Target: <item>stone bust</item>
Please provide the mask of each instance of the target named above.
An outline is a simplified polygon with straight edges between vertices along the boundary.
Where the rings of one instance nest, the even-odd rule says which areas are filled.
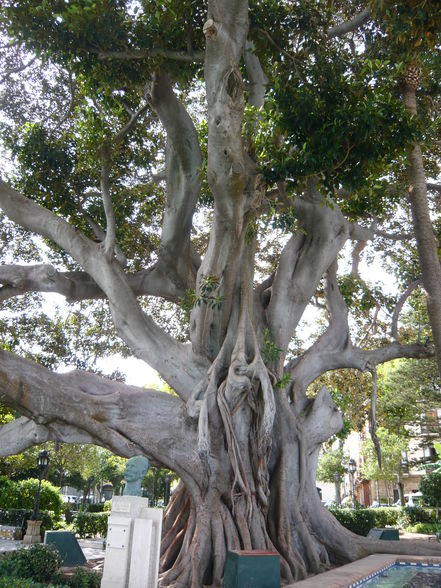
[[[141,486],[142,481],[149,468],[149,462],[147,458],[143,456],[136,456],[129,459],[126,464],[124,477],[126,481],[123,493],[124,496],[141,496],[142,493]]]

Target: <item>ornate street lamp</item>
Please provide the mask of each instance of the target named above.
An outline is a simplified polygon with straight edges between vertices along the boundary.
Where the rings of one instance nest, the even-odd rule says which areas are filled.
[[[355,460],[351,458],[348,463],[348,470],[351,476],[351,489],[352,507],[355,508],[355,476],[354,476],[356,469],[356,464]]]
[[[35,503],[33,512],[31,516],[31,520],[38,520],[39,510],[39,505],[41,488],[42,478],[44,472],[47,468],[49,464],[50,459],[49,458],[49,454],[45,449],[39,453],[37,460],[37,464],[39,471],[39,483]]]
[[[44,450],[38,454],[37,464],[39,472],[39,483],[33,512],[31,516],[27,521],[27,528],[26,533],[23,539],[23,544],[32,544],[41,542],[40,527],[42,522],[39,518],[39,504],[41,488],[41,485],[43,474],[48,466],[49,462],[49,453]]]
[[[165,474],[164,477],[165,488],[164,497],[164,506],[167,506],[169,502],[170,496],[170,484],[171,478],[170,474]]]

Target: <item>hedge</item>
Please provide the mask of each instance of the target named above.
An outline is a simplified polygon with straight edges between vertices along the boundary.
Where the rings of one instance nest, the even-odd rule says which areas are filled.
[[[435,519],[435,513],[434,509],[424,508],[416,506],[414,507],[407,507],[399,509],[400,510],[399,523],[404,528],[413,526],[419,523],[433,523]]]
[[[27,526],[27,520],[31,518],[33,510],[29,509],[6,509],[0,508],[0,524],[17,527],[21,527],[24,534]],[[56,524],[57,519],[53,512],[39,510],[39,519],[42,520],[41,531],[43,537],[45,530],[52,530]]]
[[[338,508],[333,509],[329,508],[330,511],[343,526],[356,534],[366,536],[371,529],[376,526],[374,509],[360,509]]]
[[[392,507],[390,508],[386,507],[380,508],[368,509],[374,511],[375,521],[375,527],[383,528],[387,526],[398,526],[399,522],[400,512],[401,509]]]
[[[24,509],[33,510],[39,483],[39,479],[31,478],[32,479],[23,480],[4,485],[0,494],[0,508],[7,509]],[[61,515],[63,502],[57,487],[53,486],[50,482],[42,479],[40,498],[40,506],[41,510],[53,511],[57,520]]]
[[[417,507],[407,507],[403,508],[385,507],[386,508],[364,509],[334,508],[328,508],[342,525],[357,534],[366,536],[371,528],[383,528],[387,526],[399,526],[405,528],[411,528],[414,533],[416,524],[428,525],[433,524],[435,519],[435,513],[433,509]]]
[[[82,538],[99,536],[104,537],[107,535],[107,531],[108,517],[110,513],[107,512],[103,513],[91,513],[80,511],[75,517],[73,524],[74,532]]]
[[[86,505],[86,512],[93,513],[100,513],[104,511],[104,503],[90,503]]]

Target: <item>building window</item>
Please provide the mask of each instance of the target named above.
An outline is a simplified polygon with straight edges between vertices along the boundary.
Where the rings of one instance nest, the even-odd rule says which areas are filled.
[[[424,461],[430,461],[437,458],[437,454],[434,447],[432,446],[431,446],[423,448]]]

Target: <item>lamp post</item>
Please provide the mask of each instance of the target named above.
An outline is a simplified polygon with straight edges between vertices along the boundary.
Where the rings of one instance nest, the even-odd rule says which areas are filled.
[[[49,453],[44,450],[39,453],[37,460],[37,464],[39,471],[39,483],[33,512],[30,518],[27,522],[27,529],[26,534],[23,539],[23,543],[27,544],[40,543],[41,541],[40,532],[41,520],[39,520],[39,506],[42,478],[44,472],[48,466],[49,462]]]
[[[335,484],[335,501],[337,506],[340,506],[341,499],[340,492],[341,477],[339,472],[335,472],[333,475],[334,480]]]
[[[170,482],[171,478],[170,474],[165,474],[164,477],[165,490],[164,495],[164,506],[167,506],[169,502],[170,496]]]
[[[45,449],[39,453],[37,460],[37,464],[39,471],[39,483],[35,503],[33,512],[30,520],[38,520],[39,510],[39,505],[41,488],[42,478],[44,472],[48,466],[49,462],[49,454]]]
[[[350,459],[348,463],[348,470],[350,474],[351,478],[351,489],[352,507],[355,508],[355,480],[354,476],[356,469],[356,463],[354,459]]]

